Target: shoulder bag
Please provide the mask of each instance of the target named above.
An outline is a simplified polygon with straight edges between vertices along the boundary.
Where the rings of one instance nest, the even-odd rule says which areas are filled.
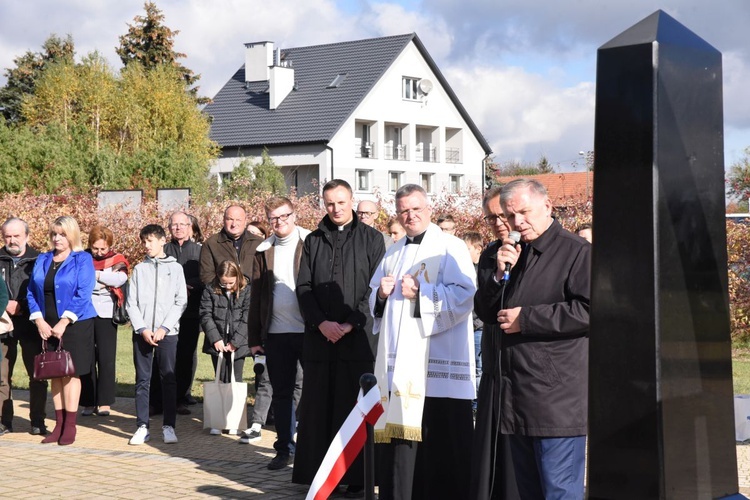
[[[75,368],[69,351],[63,350],[63,341],[60,339],[57,349],[53,351],[47,351],[47,340],[42,340],[42,352],[34,357],[33,380],[43,380],[66,377],[75,375]]]

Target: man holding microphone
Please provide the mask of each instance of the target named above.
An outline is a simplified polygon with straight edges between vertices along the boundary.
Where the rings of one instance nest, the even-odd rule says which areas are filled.
[[[503,186],[498,200],[511,230],[520,234],[520,245],[507,237],[500,246],[494,244],[481,256],[479,264],[479,287],[475,300],[475,310],[486,325],[485,336],[495,337],[483,360],[499,360],[485,369],[480,390],[474,456],[475,466],[484,470],[485,474],[475,474],[472,489],[475,498],[490,498],[507,485],[509,478],[497,473],[507,469],[495,459],[502,456],[502,450],[479,446],[479,436],[507,435],[519,493],[522,498],[583,498],[588,379],[588,329],[590,294],[590,243],[565,230],[552,216],[552,205],[542,184],[532,179],[517,179]],[[506,264],[511,268],[509,277],[504,276]],[[500,437],[492,446],[504,443]]]

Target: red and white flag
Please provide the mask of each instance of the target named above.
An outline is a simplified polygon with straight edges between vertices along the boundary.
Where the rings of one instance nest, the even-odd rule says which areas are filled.
[[[380,402],[381,394],[376,384],[364,397],[360,389],[357,403],[334,438],[312,482],[311,487],[305,500],[324,500],[328,498],[364,446],[367,437],[366,422],[373,426],[384,411]]]

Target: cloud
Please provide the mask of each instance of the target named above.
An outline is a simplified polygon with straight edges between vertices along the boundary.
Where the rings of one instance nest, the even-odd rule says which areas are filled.
[[[444,74],[479,128],[488,140],[498,161],[517,160],[535,161],[544,154],[551,163],[568,164],[577,159],[577,151],[592,149],[593,134],[594,86],[590,83],[582,83],[569,87],[557,87],[553,81],[536,74],[528,73],[521,68],[455,67],[444,68]]]

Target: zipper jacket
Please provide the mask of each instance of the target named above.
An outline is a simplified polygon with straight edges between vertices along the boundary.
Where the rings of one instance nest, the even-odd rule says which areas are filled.
[[[187,304],[187,291],[182,267],[174,257],[167,256],[162,258],[154,258],[146,257],[142,263],[136,265],[130,278],[126,306],[134,332],[144,329],[154,331],[160,327],[165,327],[168,331],[167,335],[177,335],[179,331],[179,320]]]

